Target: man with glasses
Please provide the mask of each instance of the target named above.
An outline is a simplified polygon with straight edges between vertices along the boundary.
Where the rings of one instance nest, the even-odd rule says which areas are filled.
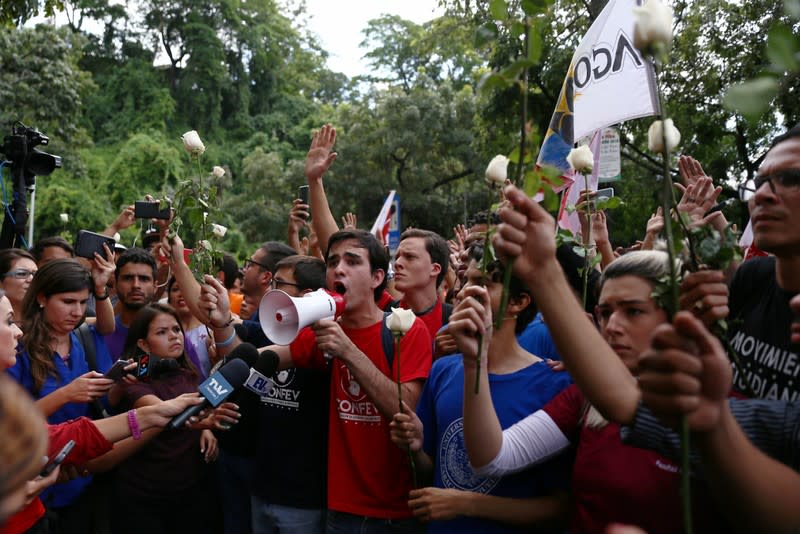
[[[744,374],[734,367],[733,388],[738,394],[766,399],[793,400],[800,398],[800,359],[796,345],[790,343],[790,328],[794,318],[788,303],[800,290],[800,126],[796,126],[774,140],[759,169],[757,177],[743,188],[747,195],[755,246],[771,255],[751,259],[741,264],[734,274],[728,288],[724,284],[721,272],[717,283],[698,284],[690,289],[681,299],[684,308],[694,309],[696,314],[702,316],[710,303],[730,293],[728,322],[730,327],[729,342],[742,361]]]
[[[317,533],[323,531],[327,481],[327,423],[329,404],[328,383],[331,377],[327,369],[290,368],[275,373],[271,378],[275,386],[262,400],[258,449],[252,496],[252,513],[253,533],[260,534],[276,532]],[[270,286],[285,292],[292,297],[299,297],[325,286],[325,263],[320,259],[307,256],[294,255],[279,261]],[[302,468],[295,462],[286,462],[291,457],[302,458]],[[277,428],[281,439],[275,439]]]
[[[249,259],[244,262],[242,286],[242,293],[250,299],[260,303],[262,297],[269,290],[278,262],[285,258],[296,254],[295,250],[282,243],[270,241],[265,243],[255,251]],[[249,320],[242,322],[241,341],[251,343],[257,347],[261,347],[271,343],[264,334],[259,321],[258,306]]]

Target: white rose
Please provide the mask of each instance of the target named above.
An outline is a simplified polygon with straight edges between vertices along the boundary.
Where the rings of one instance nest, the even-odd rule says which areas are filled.
[[[634,46],[642,52],[650,51],[655,45],[663,45],[668,49],[672,41],[672,22],[673,16],[672,9],[664,4],[659,0],[648,0],[644,5],[633,8],[634,16]]]
[[[662,130],[662,121],[654,121],[651,125],[648,131],[648,146],[650,151],[657,152],[664,152],[664,148]],[[666,119],[663,123],[666,129],[666,141],[670,152],[676,148],[680,142],[681,136],[680,132],[673,124],[672,119]]]
[[[227,232],[227,228],[224,226],[217,224],[212,224],[212,231],[213,235],[219,238],[223,238]]]
[[[121,236],[119,232],[115,232],[117,233],[114,233],[113,238],[116,243],[119,243],[121,238]]]
[[[495,188],[502,188],[505,184],[507,176],[507,168],[509,161],[507,157],[503,155],[496,155],[490,162],[485,172],[485,179],[488,185]]]
[[[214,166],[212,170],[212,175],[217,178],[222,178],[225,174],[225,169],[219,166]]]
[[[69,219],[69,217],[67,213],[62,213],[58,216],[60,217],[60,221],[65,224],[68,223]]]
[[[572,149],[566,159],[572,169],[584,175],[588,175],[592,172],[594,161],[594,156],[588,145],[584,145]]]
[[[213,250],[213,248],[211,244],[208,240],[203,240],[199,241],[199,247],[204,250],[209,250],[209,251]]]
[[[400,308],[392,308],[392,312],[386,320],[386,325],[390,331],[397,335],[403,335],[409,331],[413,325],[416,318],[414,311]]]
[[[202,155],[204,152],[206,147],[201,140],[196,130],[191,130],[181,136],[185,149],[191,154],[197,156]]]

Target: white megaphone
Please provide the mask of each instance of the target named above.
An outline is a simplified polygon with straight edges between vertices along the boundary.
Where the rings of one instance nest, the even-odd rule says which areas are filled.
[[[259,319],[262,329],[271,342],[280,345],[288,345],[294,340],[303,328],[322,319],[338,317],[344,311],[345,301],[343,296],[323,289],[307,293],[302,297],[292,297],[280,290],[272,290],[265,294],[260,303],[259,310]]]

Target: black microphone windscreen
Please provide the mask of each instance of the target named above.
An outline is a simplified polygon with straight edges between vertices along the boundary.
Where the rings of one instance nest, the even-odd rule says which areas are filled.
[[[275,373],[280,363],[279,355],[271,350],[265,350],[260,355],[257,361],[253,367],[255,371],[259,372],[264,376],[268,377]]]
[[[254,366],[259,356],[258,351],[255,346],[249,343],[242,343],[235,347],[226,357],[227,361],[231,361],[235,359],[241,359],[250,367]]]
[[[250,368],[246,362],[238,358],[227,362],[227,363],[220,368],[218,372],[224,377],[233,388],[238,388],[242,386],[249,376],[250,372]]]

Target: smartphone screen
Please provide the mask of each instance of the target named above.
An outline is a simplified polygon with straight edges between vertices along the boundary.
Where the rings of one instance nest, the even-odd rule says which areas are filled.
[[[304,204],[308,204],[309,198],[309,187],[308,185],[298,186],[298,197],[301,201]]]
[[[40,473],[40,477],[45,477],[52,473],[52,471],[62,463],[71,451],[75,445],[75,441],[70,439],[65,445],[53,459],[44,467]]]

